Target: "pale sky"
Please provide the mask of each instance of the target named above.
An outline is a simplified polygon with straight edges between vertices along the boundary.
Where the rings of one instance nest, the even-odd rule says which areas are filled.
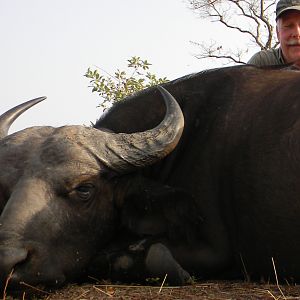
[[[63,0],[0,0],[0,36],[1,40],[0,73],[0,114],[19,103],[41,96],[47,96],[47,100],[32,108],[19,118],[12,127],[10,132],[37,125],[45,125],[58,126],[76,124],[84,124],[88,125],[99,117],[101,112],[96,106],[99,102],[99,96],[91,93],[88,79],[83,76],[88,67],[98,66],[112,73],[118,68],[125,69],[127,60],[135,55],[152,62],[152,72],[159,76],[173,79],[209,68],[221,66],[220,61],[210,62],[196,59],[193,55],[198,50],[189,42],[224,39],[231,44],[237,41],[232,35],[225,35],[218,26],[207,21],[202,21],[187,7],[187,3],[183,0]]]

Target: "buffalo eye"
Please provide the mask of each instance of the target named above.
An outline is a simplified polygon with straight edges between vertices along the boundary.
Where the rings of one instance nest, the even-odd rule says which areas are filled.
[[[95,186],[93,184],[89,183],[85,183],[77,186],[74,191],[75,191],[77,198],[82,201],[87,201],[92,198],[93,195],[95,190]]]

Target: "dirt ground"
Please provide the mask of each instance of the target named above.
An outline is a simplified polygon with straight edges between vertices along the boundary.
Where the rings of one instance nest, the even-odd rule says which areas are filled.
[[[276,285],[239,282],[219,282],[206,282],[196,283],[190,286],[180,287],[169,287],[161,285],[156,287],[150,286],[142,286],[114,285],[106,283],[98,284],[70,285],[64,288],[51,293],[35,290],[33,291],[35,295],[30,297],[29,294],[24,293],[16,298],[4,294],[2,300],[28,299],[41,300],[60,300],[67,299],[74,300],[123,299],[141,300],[148,299],[155,299],[170,300],[181,299],[225,300],[234,299],[249,300],[256,300],[300,299],[300,286],[290,285]]]

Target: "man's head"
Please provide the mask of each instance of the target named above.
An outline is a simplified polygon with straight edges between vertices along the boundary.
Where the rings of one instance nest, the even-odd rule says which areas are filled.
[[[277,35],[282,51],[283,56],[286,63],[292,63],[300,61],[300,0],[280,0],[277,4],[276,11],[277,31]]]

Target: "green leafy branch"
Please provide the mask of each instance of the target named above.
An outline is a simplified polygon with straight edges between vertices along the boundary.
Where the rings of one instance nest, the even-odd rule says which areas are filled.
[[[97,92],[102,99],[99,106],[105,110],[113,104],[136,92],[152,86],[164,83],[168,81],[167,77],[159,78],[149,70],[151,65],[147,60],[143,60],[137,56],[133,56],[127,63],[128,70],[124,71],[117,69],[117,71],[112,75],[104,71],[99,68],[93,70],[89,68],[84,76],[90,79],[90,87],[92,88],[92,92]],[[102,74],[106,73],[106,75]]]

